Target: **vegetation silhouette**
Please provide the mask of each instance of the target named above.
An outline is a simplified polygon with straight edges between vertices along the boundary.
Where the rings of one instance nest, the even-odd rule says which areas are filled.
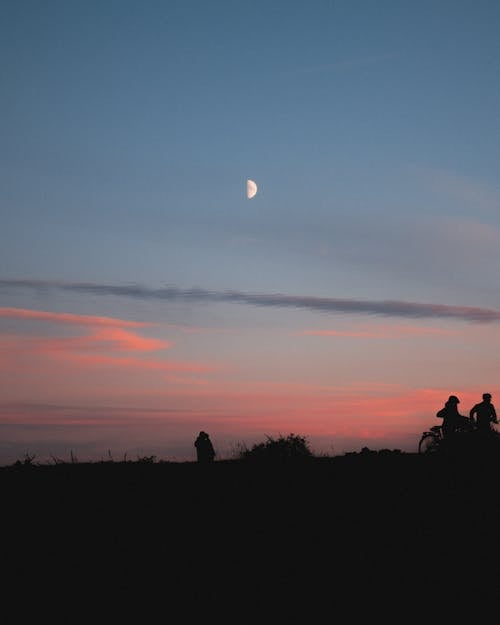
[[[237,457],[242,460],[247,460],[273,462],[295,461],[300,460],[309,459],[313,457],[313,453],[305,436],[302,436],[292,433],[286,436],[281,435],[276,438],[269,436],[266,437],[267,441],[254,444],[251,448],[241,446]]]
[[[36,454],[31,454],[27,451],[24,456],[23,460],[18,459],[14,464],[13,466],[20,467],[26,467],[30,468],[34,467],[38,464],[34,462],[36,457]]]

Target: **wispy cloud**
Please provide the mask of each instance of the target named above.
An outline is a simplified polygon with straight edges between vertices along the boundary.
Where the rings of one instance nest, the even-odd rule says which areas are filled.
[[[86,352],[92,351],[133,352],[151,352],[171,348],[172,344],[165,340],[140,336],[136,333],[117,328],[111,329],[106,328],[97,330],[84,336],[70,337],[40,337],[36,338],[30,337],[30,341],[46,351],[52,353],[73,351]]]
[[[100,354],[85,354],[70,352],[56,354],[61,356],[77,365],[84,366],[99,367],[97,366],[105,367],[133,369],[144,371],[170,372],[197,373],[212,371],[215,367],[192,362],[176,361],[153,359],[143,359],[132,357],[123,357],[111,356]]]
[[[19,321],[41,321],[59,324],[77,326],[85,328],[86,334],[82,336],[64,337],[59,338],[55,337],[30,337],[31,343],[40,346],[45,345],[45,350],[53,352],[75,350],[102,350],[143,352],[156,351],[169,348],[173,345],[168,341],[140,336],[137,332],[131,330],[128,328],[144,328],[154,324],[107,317],[54,312],[2,307],[0,311],[0,318],[7,318]]]
[[[82,315],[67,313],[61,313],[28,309],[0,307],[0,318],[8,318],[20,320],[32,320],[83,326],[103,327],[121,327],[138,328],[150,326],[154,324],[149,323],[125,320],[117,318],[89,315]]]
[[[196,362],[166,359],[160,356],[156,357],[142,358],[143,353],[157,352],[169,349],[173,346],[171,342],[163,339],[142,336],[130,328],[140,328],[156,325],[116,318],[11,308],[0,308],[0,318],[8,318],[23,322],[36,320],[55,324],[67,324],[81,328],[75,336],[56,336],[12,334],[0,334],[0,351],[6,356],[5,361],[11,368],[14,354],[27,356],[31,359],[35,357],[48,358],[52,361],[58,361],[66,366],[95,369],[123,369],[149,371],[169,374],[173,372],[187,374],[213,371],[214,366]],[[168,382],[186,384],[190,383],[203,384],[203,380],[193,380],[168,375]]]
[[[164,423],[167,416],[170,423],[174,421],[180,424],[188,419],[196,416],[201,411],[179,407],[172,409],[165,407],[153,407],[142,404],[139,408],[121,403],[113,404],[103,404],[88,402],[77,404],[55,403],[31,401],[0,401],[0,425],[8,424],[41,426],[56,425],[91,425],[95,426],[116,425],[138,422],[143,423],[160,421]]]
[[[369,327],[363,326],[355,329],[345,330],[324,329],[322,330],[305,330],[297,334],[305,336],[340,337],[378,339],[399,338],[421,336],[448,336],[454,333],[451,331],[437,328],[414,326],[392,326],[384,325]]]
[[[290,295],[279,293],[249,293],[233,290],[219,291],[196,288],[184,289],[170,285],[156,289],[136,284],[124,285],[27,280],[5,280],[0,280],[0,289],[24,288],[29,289],[58,289],[75,293],[124,297],[145,300],[155,300],[169,302],[182,301],[187,303],[191,302],[234,303],[259,307],[300,309],[329,314],[337,313],[382,316],[401,318],[429,318],[452,319],[471,322],[493,322],[500,321],[500,310],[468,306],[457,306],[396,300],[372,300],[320,297],[305,295]]]

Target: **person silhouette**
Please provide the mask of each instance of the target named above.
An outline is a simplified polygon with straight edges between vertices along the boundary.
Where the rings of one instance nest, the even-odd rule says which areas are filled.
[[[498,423],[495,407],[491,402],[492,397],[490,393],[484,393],[482,396],[483,401],[474,405],[470,411],[469,415],[471,420],[474,421],[474,414],[476,418],[475,421],[478,431],[484,433],[488,433],[492,431],[491,423]]]
[[[443,418],[443,422],[442,426],[443,436],[446,438],[453,435],[459,427],[463,425],[467,419],[458,412],[458,404],[460,401],[458,397],[454,395],[450,395],[443,408],[436,413],[436,418]]]
[[[198,436],[194,444],[196,448],[197,454],[197,461],[205,463],[214,461],[215,455],[215,451],[212,444],[208,434],[204,431],[200,431]]]

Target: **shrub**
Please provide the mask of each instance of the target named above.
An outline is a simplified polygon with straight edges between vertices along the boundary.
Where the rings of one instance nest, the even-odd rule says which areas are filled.
[[[286,437],[281,435],[277,438],[267,436],[267,441],[255,444],[249,449],[243,446],[239,452],[239,458],[243,460],[254,460],[275,461],[296,460],[300,459],[311,458],[313,454],[305,437],[291,433]]]
[[[33,454],[25,453],[24,459],[21,461],[22,460],[17,460],[14,464],[15,467],[33,467],[37,465],[33,462],[37,454]]]
[[[140,457],[142,456],[137,456],[137,462],[141,464],[151,464],[155,463],[156,459],[156,455],[152,455],[150,456],[146,456]]]

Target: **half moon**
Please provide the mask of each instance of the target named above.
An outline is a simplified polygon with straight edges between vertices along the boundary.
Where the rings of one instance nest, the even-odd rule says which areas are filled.
[[[250,199],[252,198],[256,195],[258,188],[256,184],[253,180],[248,179],[247,182],[247,186],[246,190],[247,194],[247,198]]]

